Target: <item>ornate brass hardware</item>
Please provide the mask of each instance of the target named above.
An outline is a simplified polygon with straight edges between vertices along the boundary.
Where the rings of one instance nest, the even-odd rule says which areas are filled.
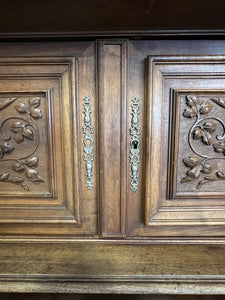
[[[90,116],[92,112],[91,110],[90,99],[88,96],[85,96],[83,100],[84,100],[83,109],[84,109],[83,114],[84,112],[84,125],[83,129],[84,137],[83,144],[84,142],[84,149],[83,147],[84,153],[84,161],[86,161],[86,178],[87,188],[90,189],[93,187],[93,182],[92,163],[93,159],[94,161],[93,144],[93,140],[92,136],[93,132],[93,128],[91,124],[91,118]]]
[[[131,146],[130,152],[131,174],[131,189],[135,192],[138,188],[138,165],[140,161],[140,141],[139,137],[140,133],[139,122],[138,118],[139,112],[139,104],[138,101],[140,100],[135,97],[130,101],[132,101],[131,108],[131,116],[132,114],[131,126],[130,130],[131,140],[130,144]]]

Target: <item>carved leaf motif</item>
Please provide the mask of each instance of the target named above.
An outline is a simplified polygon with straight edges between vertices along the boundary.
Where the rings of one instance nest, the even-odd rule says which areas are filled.
[[[9,175],[9,173],[1,173],[0,176],[0,181],[6,181],[8,179]]]
[[[35,119],[42,118],[42,113],[40,109],[36,108],[31,108],[30,111],[31,116]]]
[[[225,101],[224,100],[220,98],[215,97],[210,99],[219,105],[225,108]]]
[[[38,165],[38,158],[36,157],[31,157],[33,158],[29,158],[25,160],[25,164],[30,167],[33,167]]]
[[[183,160],[186,166],[190,167],[191,169],[186,172],[186,177],[184,177],[181,181],[181,183],[183,183],[191,181],[198,178],[201,174],[201,172],[204,173],[211,173],[213,169],[212,165],[208,163],[201,163],[201,159],[196,157],[188,157]]]
[[[217,123],[215,122],[206,122],[207,123],[204,123],[203,127],[205,127],[203,128],[209,132],[214,132],[217,128]]]
[[[213,107],[213,105],[207,102],[202,102],[199,109],[200,114],[205,114],[209,113],[209,112]]]
[[[219,171],[218,171],[213,175],[209,176],[205,176],[204,179],[199,182],[197,186],[197,188],[198,190],[201,186],[210,182],[221,180],[225,180],[225,174],[223,172]]]
[[[13,163],[11,167],[12,169],[13,170],[17,172],[25,170],[24,169],[24,167],[22,163]]]
[[[20,161],[13,163],[11,167],[12,169],[13,170],[17,172],[24,171],[25,171],[27,177],[30,181],[38,183],[43,182],[45,181],[40,177],[39,172],[35,169],[33,168],[36,167],[38,164],[38,158],[36,157],[33,157],[25,159],[25,161]]]
[[[27,113],[28,109],[27,105],[24,103],[19,103],[15,105],[15,109],[20,113]]]
[[[39,98],[34,98],[29,100],[29,103],[31,107],[38,107],[40,104],[40,100],[42,100],[38,97]]]
[[[194,179],[199,177],[200,175],[201,169],[201,165],[197,165],[197,166],[188,171],[187,171],[186,175],[187,173],[186,181],[188,178],[188,181],[190,181]]]
[[[10,130],[14,132],[15,133],[19,132],[23,127],[23,125],[20,121],[17,121],[13,122],[10,128]]]
[[[12,98],[6,99],[4,101],[0,101],[0,110],[4,109],[6,107],[17,99],[16,97]]]
[[[0,175],[0,182],[6,182],[10,183],[17,184],[21,185],[25,190],[29,191],[29,186],[25,183],[25,179],[21,177],[15,176],[16,177],[12,177],[9,173],[3,173],[1,174]]]
[[[14,147],[7,142],[0,144],[0,158],[1,158],[3,157],[5,153],[9,153],[13,151],[14,149]]]
[[[15,140],[17,144],[19,144],[23,142],[24,140],[24,136],[23,138],[22,132],[18,132],[15,137]]]
[[[31,117],[35,119],[42,118],[42,113],[40,109],[36,107],[39,107],[41,102],[41,98],[39,97],[36,98],[33,98],[29,100],[29,108],[28,105],[25,103],[17,103],[19,104],[15,105],[15,109],[20,113],[29,113]]]
[[[28,168],[24,169],[26,170],[26,174],[29,180],[33,182],[44,182],[42,178],[39,175],[38,171],[34,169],[26,167]]]
[[[196,116],[197,114],[197,113],[196,109],[192,108],[188,109],[190,108],[186,109],[185,108],[183,115],[186,117],[192,118]]]
[[[196,139],[200,139],[202,137],[203,133],[201,129],[202,128],[196,128],[193,132],[193,138]]]
[[[183,161],[186,166],[191,168],[197,166],[199,164],[200,160],[200,158],[196,157],[186,157],[188,158],[184,158]]]
[[[225,141],[221,141],[223,142],[218,142],[213,145],[215,151],[219,153],[223,153],[225,156]]]
[[[195,96],[193,95],[187,95],[187,97],[186,104],[192,108],[193,107],[198,107],[198,106],[200,103],[199,99]]]
[[[213,166],[211,164],[207,163],[203,163],[202,165],[201,163],[201,171],[204,173],[211,173],[213,169]]]
[[[223,179],[225,179],[225,174],[223,172],[219,171],[217,172],[216,173],[217,177]]]
[[[24,127],[23,132],[22,130],[22,135],[28,139],[33,140],[33,132],[30,128]]]
[[[10,129],[12,132],[16,133],[15,138],[16,143],[18,143],[18,144],[24,141],[24,137],[30,140],[33,140],[33,132],[31,128],[27,127],[28,123],[27,125],[22,123],[23,122],[18,121],[14,121],[11,126]]]
[[[184,116],[187,117],[192,118],[196,116],[198,115],[196,114],[207,114],[213,107],[213,105],[206,101],[200,102],[200,99],[193,95],[187,95],[186,98],[186,104],[191,108],[186,108],[183,113]]]
[[[207,145],[211,145],[213,141],[213,139],[212,135],[208,132],[204,130],[202,131],[203,133],[202,139],[203,143],[205,143]]]
[[[209,133],[215,131],[217,127],[217,123],[215,122],[207,122],[202,125],[204,126],[200,126],[195,129],[194,128],[193,134],[193,138],[195,139],[199,139],[201,138],[203,143],[205,143],[207,145],[211,145],[213,141],[213,136]]]

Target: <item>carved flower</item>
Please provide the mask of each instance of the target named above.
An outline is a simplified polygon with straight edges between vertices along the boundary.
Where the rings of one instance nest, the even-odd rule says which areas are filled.
[[[10,129],[12,132],[16,133],[15,138],[15,142],[19,144],[20,143],[24,141],[24,138],[31,140],[33,140],[33,132],[31,128],[30,129],[29,124],[23,124],[22,122],[18,121],[14,121],[11,126]]]
[[[225,141],[220,141],[222,142],[218,142],[214,144],[213,143],[214,150],[219,153],[223,153],[225,156]]]
[[[0,160],[4,155],[5,153],[9,153],[13,151],[14,149],[14,147],[12,146],[7,142],[0,144]]]
[[[196,116],[198,114],[205,114],[209,113],[209,112],[213,107],[213,105],[206,101],[200,102],[200,99],[193,95],[187,95],[187,97],[186,104],[191,108],[186,108],[184,111],[183,115],[186,117],[192,118]]]
[[[23,102],[24,103],[18,103],[15,105],[15,109],[20,113],[26,113],[30,114],[30,116],[34,119],[42,118],[42,113],[40,109],[38,107],[40,106],[41,100],[38,96],[37,98],[33,98],[29,100],[29,105]]]
[[[11,167],[14,171],[19,172],[21,171],[22,172],[24,171],[27,177],[30,181],[38,183],[43,182],[44,182],[42,178],[40,177],[39,172],[33,167],[37,167],[38,163],[38,158],[36,157],[33,157],[25,159],[25,161],[17,162],[13,163]]]
[[[191,169],[186,172],[186,177],[184,177],[181,181],[181,183],[183,183],[191,181],[197,178],[201,175],[201,171],[203,173],[211,173],[213,169],[212,165],[211,164],[202,162],[202,159],[201,159],[197,157],[188,157],[183,160],[183,161],[185,165]]]
[[[215,131],[217,127],[217,123],[215,122],[207,122],[202,125],[204,126],[200,126],[194,129],[193,134],[193,138],[196,139],[201,139],[203,143],[205,143],[207,145],[211,145],[213,141],[213,137],[210,133]]]

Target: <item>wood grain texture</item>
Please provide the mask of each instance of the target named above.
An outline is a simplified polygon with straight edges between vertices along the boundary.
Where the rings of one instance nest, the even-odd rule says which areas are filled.
[[[152,126],[152,120],[145,121],[146,101],[145,88],[145,60],[147,56],[172,57],[168,64],[163,58],[162,63],[168,74],[172,73],[175,78],[164,78],[164,93],[157,91],[158,102],[152,103],[159,119],[156,123],[158,129],[164,128],[159,135],[154,136],[163,146],[168,145],[169,113],[167,101],[171,101],[170,88],[180,91],[179,98],[184,97],[182,89],[201,88],[200,94],[206,87],[215,92],[217,86],[220,90],[224,83],[223,58],[225,46],[224,41],[148,41],[103,40],[99,42],[97,49],[100,50],[95,58],[94,43],[90,41],[59,43],[6,43],[0,49],[0,55],[3,60],[10,56],[17,61],[26,57],[32,62],[29,66],[18,65],[13,71],[15,76],[25,70],[30,78],[35,60],[40,59],[41,63],[34,69],[40,74],[49,57],[54,61],[45,71],[44,87],[54,83],[56,91],[60,80],[48,79],[49,71],[54,69],[56,77],[64,71],[66,76],[60,81],[67,91],[71,85],[67,75],[73,67],[70,58],[68,65],[63,65],[66,58],[76,57],[76,72],[71,76],[75,89],[75,101],[71,100],[62,113],[62,118],[54,124],[58,128],[65,123],[65,128],[61,129],[63,133],[57,140],[58,146],[64,141],[74,146],[73,150],[69,149],[68,156],[75,150],[73,162],[80,172],[74,179],[75,187],[80,181],[80,224],[35,224],[1,224],[0,253],[0,292],[93,293],[180,294],[224,294],[225,281],[224,272],[224,225],[214,225],[211,219],[209,225],[194,232],[192,228],[182,220],[179,225],[171,226],[171,215],[166,215],[170,222],[169,226],[162,224],[158,226],[144,226],[144,197],[145,157],[150,156],[151,152],[145,148],[146,128]],[[128,100],[135,96],[143,100],[140,114],[141,138],[140,188],[135,194],[129,190],[129,170],[127,164],[129,150],[128,127],[130,123],[130,107],[126,103],[126,89],[128,85]],[[93,99],[93,126],[98,128],[93,136],[97,146],[95,150],[94,175],[96,182],[91,191],[87,191],[85,180],[85,165],[83,161],[81,140],[83,119],[82,112],[82,98],[87,94]],[[98,193],[103,191],[101,184],[107,179],[100,172],[104,169],[113,183],[113,189],[109,190],[108,197],[99,197],[105,201],[107,210],[99,210],[97,205]],[[186,56],[198,56],[199,64],[191,63],[192,73],[186,80],[183,88],[184,78],[177,78],[177,73],[181,72],[183,76],[190,71],[190,64],[179,66],[179,63],[173,64],[174,54],[185,62]],[[25,94],[31,87],[36,94],[39,84],[33,78],[26,84],[23,75],[20,88]],[[7,82],[8,78],[3,78],[6,85],[2,85],[2,92],[12,93],[16,84]],[[97,226],[98,215],[105,219],[106,228],[105,235],[98,236],[98,230],[101,231],[102,222]],[[124,49],[129,46],[129,81],[125,80],[127,56]],[[183,198],[173,213],[180,218]],[[167,166],[168,157],[165,149],[162,165]],[[163,194],[166,186],[163,175],[160,188]],[[108,226],[108,213],[116,221]],[[96,80],[95,59],[99,60],[97,65],[99,73]],[[202,53],[211,63],[202,62]],[[104,154],[110,163],[104,167]],[[99,85],[99,98],[96,92],[95,84]],[[222,199],[211,199],[213,205]],[[67,93],[62,91],[61,96],[67,99]],[[157,67],[157,76],[161,72],[159,63]],[[56,163],[62,165],[60,154]],[[5,73],[8,69],[3,66],[0,70]],[[62,182],[57,182],[57,188],[62,187]],[[201,219],[202,215],[197,215],[197,223]],[[202,74],[190,79],[197,72]],[[161,83],[155,76],[155,84]],[[114,119],[114,112],[120,116]],[[112,139],[108,138],[113,130]],[[113,179],[114,174],[120,178]],[[55,63],[54,58],[61,63]],[[212,74],[217,72],[217,78]],[[154,179],[157,184],[160,179]],[[69,183],[67,188],[71,191]],[[206,79],[202,80],[204,74]]]
[[[13,189],[6,189],[5,185],[10,183],[11,178],[18,178],[11,174],[5,180],[3,174],[8,174],[5,161],[6,153],[1,158],[1,172],[3,180],[1,182],[1,220],[4,224],[1,228],[1,234],[28,236],[56,234],[71,234],[82,233],[81,216],[81,205],[80,201],[81,193],[80,162],[81,152],[79,134],[79,120],[80,116],[78,94],[78,74],[82,74],[83,70],[79,69],[75,57],[63,57],[45,56],[34,59],[32,49],[27,57],[6,57],[1,59],[1,102],[3,106],[1,110],[1,120],[9,120],[13,117],[15,121],[7,127],[3,121],[3,127],[4,134],[13,130],[11,140],[15,140],[14,148],[18,150],[18,155],[23,157],[29,149],[29,140],[33,139],[37,146],[38,158],[34,157],[40,164],[40,174],[42,171],[45,183],[36,184],[29,192],[21,188],[18,183]],[[37,162],[22,161],[15,162],[20,166],[9,168],[16,173],[18,168],[22,166],[23,170],[18,170],[20,177],[25,168],[28,180],[41,178],[36,168]],[[23,120],[28,113],[36,122],[33,130],[30,124],[28,134],[22,127],[18,130],[16,126],[19,121],[23,125],[20,118],[22,114]],[[92,232],[96,224],[88,219],[86,226],[86,232]],[[4,106],[5,101],[12,95],[16,96],[15,104]],[[38,99],[38,104],[33,107],[30,103],[31,99]],[[88,206],[92,210],[96,204],[96,200]],[[50,191],[46,193],[47,184],[52,186]],[[40,138],[40,144],[35,136],[36,130]],[[40,115],[32,117],[32,110]],[[84,203],[90,203],[87,196]],[[26,105],[27,112],[22,111]],[[90,213],[87,207],[86,214]],[[38,47],[34,50],[38,53]],[[14,109],[18,115],[15,116]],[[13,155],[14,151],[9,154]]]
[[[97,293],[121,293],[190,294],[224,294],[224,246],[170,245],[122,245],[115,242],[99,244],[95,242],[82,241],[78,243],[65,243],[61,244],[53,243],[24,244],[24,245],[11,243],[1,244],[0,249],[1,260],[0,271],[1,288],[2,292],[18,291],[35,292],[54,292],[56,288],[58,292]]]
[[[100,201],[102,236],[106,237],[113,236],[123,236],[125,228],[125,212],[127,184],[126,140],[127,136],[126,111],[126,90],[127,64],[126,41],[98,41],[98,52],[99,110],[100,166]]]

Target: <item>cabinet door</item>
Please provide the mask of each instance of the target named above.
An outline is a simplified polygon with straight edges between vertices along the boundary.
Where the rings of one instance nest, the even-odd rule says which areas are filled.
[[[23,292],[132,293],[209,293],[224,293],[224,159],[224,123],[225,41],[143,41],[120,39],[105,39],[95,41],[49,43],[5,43],[0,49],[0,258],[0,291],[5,292]]]
[[[142,179],[145,190],[143,198],[145,198],[144,213],[141,218],[143,226],[138,226],[132,230],[132,236],[177,238],[179,241],[198,240],[204,241],[219,240],[224,237],[225,213],[224,191],[225,169],[224,159],[225,121],[224,115],[225,103],[224,86],[225,80],[224,55],[215,50],[212,43],[194,41],[162,42],[156,42],[149,43],[141,42],[142,46],[134,42],[133,52],[140,50],[142,57],[146,57],[145,63],[146,73],[145,83],[146,89],[145,105],[146,111],[141,115],[145,122],[144,129],[145,143],[146,148],[142,151],[142,158],[145,162],[144,174]],[[140,61],[135,58],[135,63],[140,67]],[[203,49],[205,44],[209,45],[207,51]]]
[[[0,72],[0,172],[0,235],[15,236],[22,236],[32,238],[44,236],[50,238],[61,236],[92,235],[97,234],[96,203],[96,159],[96,155],[92,144],[91,161],[91,178],[87,178],[87,162],[84,149],[84,144],[95,140],[96,130],[91,131],[91,126],[95,127],[95,111],[94,50],[93,43],[40,44],[7,44],[1,47]],[[86,186],[91,179],[91,189]],[[89,114],[89,124],[87,119]],[[85,132],[89,129],[89,133]]]

